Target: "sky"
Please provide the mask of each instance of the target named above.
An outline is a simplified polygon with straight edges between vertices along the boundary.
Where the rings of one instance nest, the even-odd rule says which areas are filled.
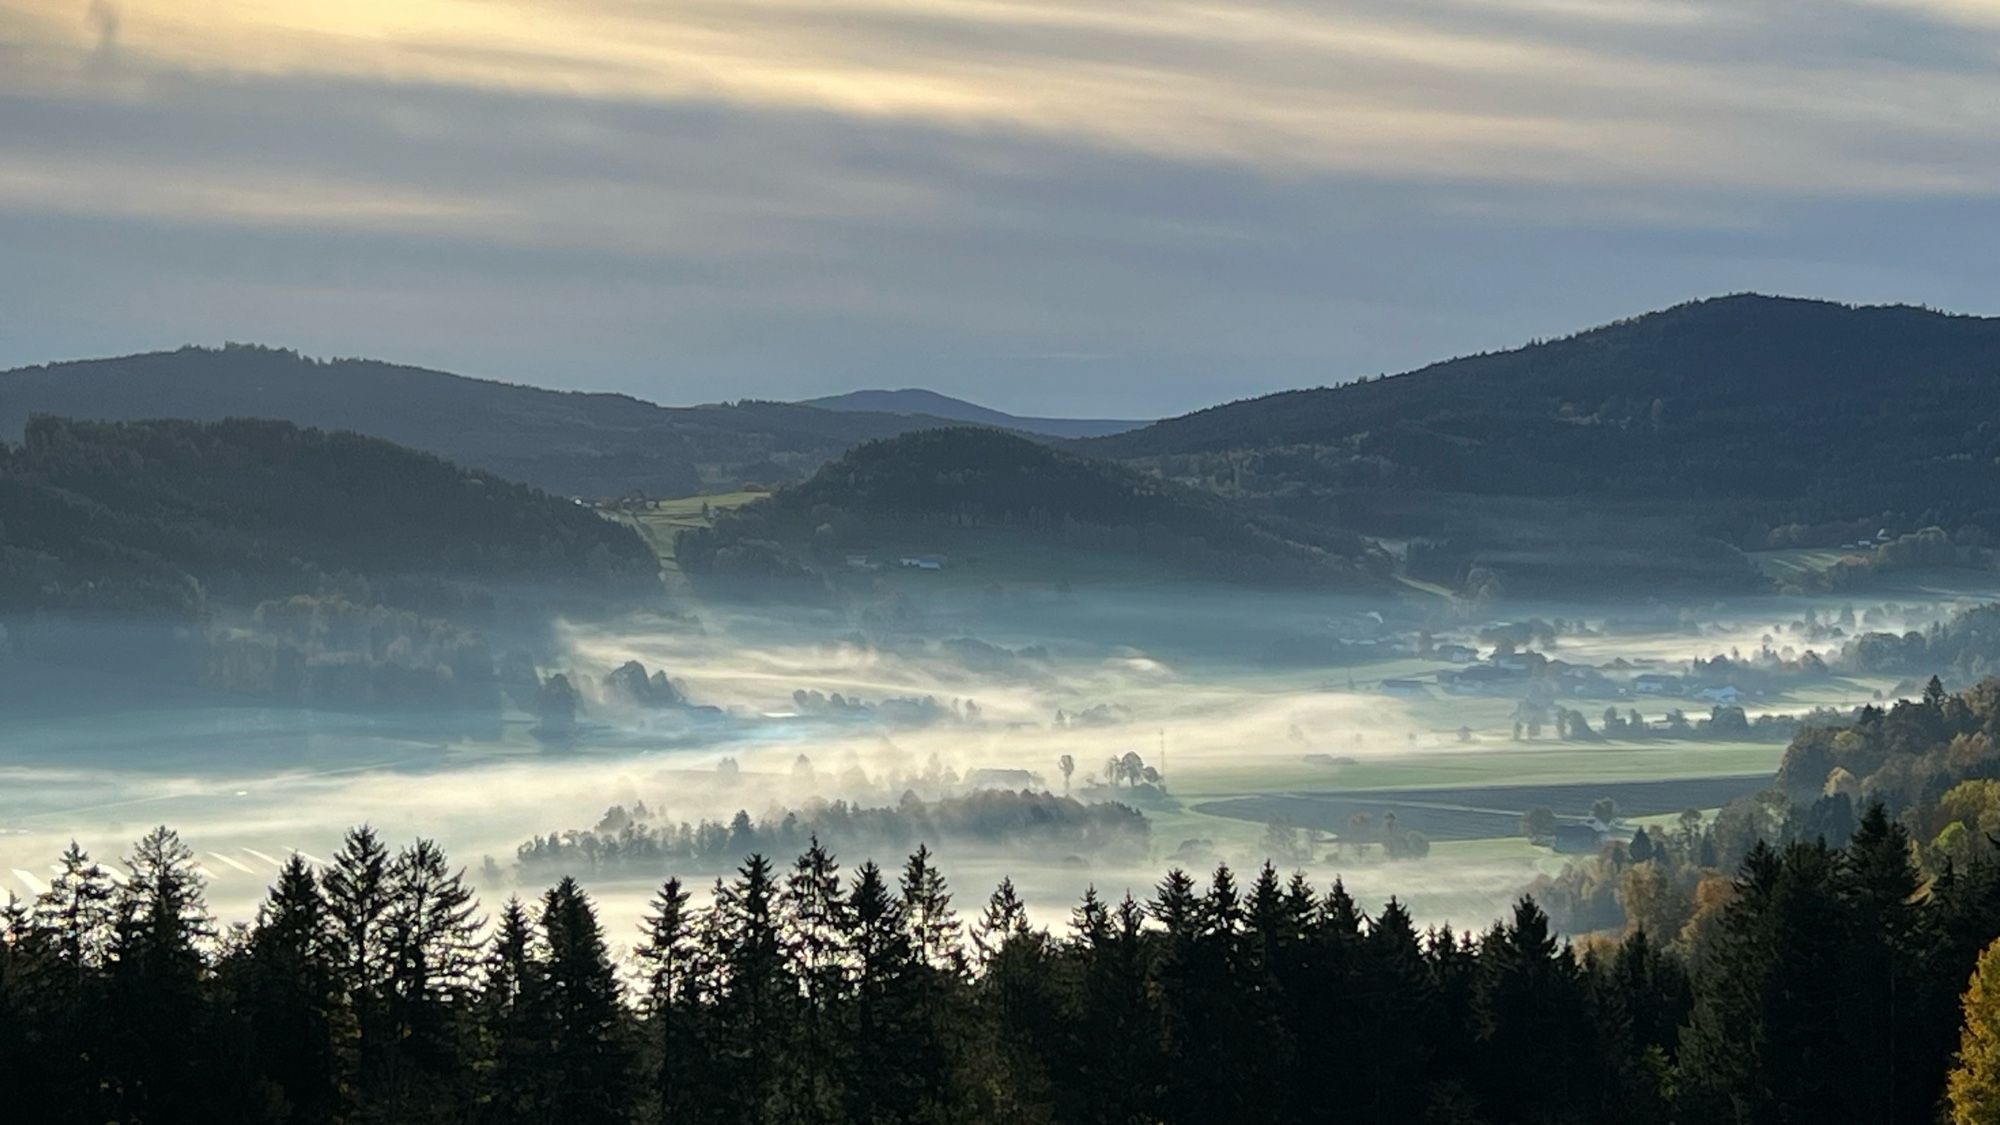
[[[1328,384],[1570,331],[1701,296],[1745,290],[2000,313],[2000,0],[439,0],[0,0],[0,367],[230,340],[405,362],[541,385],[625,391],[665,403],[810,396],[869,386],[924,386],[1023,413],[1151,418],[1287,387]]]

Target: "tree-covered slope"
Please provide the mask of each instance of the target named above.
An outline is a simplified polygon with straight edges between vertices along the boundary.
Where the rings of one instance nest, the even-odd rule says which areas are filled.
[[[624,395],[568,392],[469,378],[433,370],[358,359],[315,360],[287,350],[232,345],[46,365],[0,373],[0,438],[17,439],[30,415],[41,413],[100,420],[269,418],[375,436],[562,494],[596,498],[638,491],[657,496],[689,495],[705,489],[797,480],[856,443],[939,422],[893,414],[820,410],[807,405],[755,402],[684,408],[667,408]]]
[[[1564,498],[1704,509],[1705,526],[1747,546],[1787,524],[1810,527],[1847,521],[1999,529],[2000,525],[2000,319],[1952,316],[1912,307],[1851,307],[1823,302],[1744,295],[1698,302],[1511,351],[1452,360],[1398,376],[1236,402],[1079,445],[1094,455],[1152,463],[1183,479],[1236,483],[1252,494],[1360,489]]]
[[[1223,499],[1111,463],[1064,452],[1003,432],[970,426],[920,431],[860,446],[821,469],[812,479],[719,517],[714,527],[684,534],[677,553],[683,567],[695,573],[786,573],[779,560],[803,566],[838,564],[851,551],[912,542],[948,543],[974,533],[1079,550],[1136,557],[1161,572],[1256,580],[1358,581],[1380,569],[1381,557],[1357,539],[1334,537],[1311,543],[1294,540],[1243,516]]]
[[[336,576],[364,583],[423,578],[497,586],[527,584],[581,591],[639,593],[655,583],[654,559],[636,533],[570,501],[374,438],[265,421],[99,423],[40,416],[29,421],[22,446],[0,446],[0,610],[198,611],[211,600],[247,605],[262,598],[314,591]]]

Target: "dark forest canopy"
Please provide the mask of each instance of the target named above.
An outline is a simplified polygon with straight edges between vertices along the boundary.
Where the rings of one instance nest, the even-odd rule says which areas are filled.
[[[1337,882],[1324,891],[1266,866],[1245,884],[1224,865],[1205,881],[1170,870],[1143,901],[1086,894],[1062,928],[1031,917],[1007,881],[974,914],[921,846],[897,874],[867,862],[848,872],[815,840],[786,868],[753,854],[705,897],[667,877],[623,972],[587,893],[567,876],[531,905],[511,898],[489,916],[437,845],[422,839],[394,853],[368,828],[354,830],[324,868],[292,856],[249,929],[225,932],[207,912],[192,850],[165,827],[139,841],[118,880],[72,845],[45,895],[0,911],[0,1060],[10,1112],[33,1122],[165,1121],[458,1122],[1165,1122],[1676,1123],[1936,1120],[1960,1035],[1960,995],[1977,962],[1990,977],[2000,925],[2000,870],[1990,844],[1947,877],[1921,882],[1904,829],[1873,808],[1841,848],[1819,841],[1754,847],[1712,905],[1702,944],[1684,952],[1642,932],[1580,951],[1561,941],[1531,898],[1482,932],[1420,931],[1395,899],[1370,914]],[[1972,1057],[1952,1086],[1993,1082]]]
[[[1837,545],[1885,528],[1899,533],[1930,526],[2000,535],[2000,530],[2000,328],[2000,320],[1954,316],[1908,307],[1864,307],[1745,295],[1701,301],[1515,350],[1454,360],[1405,374],[1230,403],[1123,434],[1078,443],[1081,450],[1160,468],[1169,476],[1263,499],[1275,508],[1324,513],[1366,531],[1458,538],[1461,548],[1518,549],[1501,527],[1479,527],[1484,500],[1509,497],[1544,542],[1571,523],[1575,546],[1586,548],[1617,532],[1620,519],[1662,520],[1673,535],[1718,537],[1740,547]]]
[[[1951,316],[1910,307],[1866,307],[1745,295],[1697,302],[1515,350],[1448,361],[1407,374],[1232,403],[1082,444],[1100,455],[1124,459],[1315,446],[1323,455],[1294,465],[1302,476],[1473,493],[1756,501],[1793,521],[1901,512],[1912,527],[1973,522],[2000,529],[2000,502],[1993,499],[2000,429],[1983,421],[2000,406],[2000,319]]]
[[[375,436],[568,496],[680,495],[798,479],[857,443],[941,421],[895,414],[822,410],[806,405],[747,401],[727,405],[669,408],[624,395],[559,391],[464,377],[433,370],[360,359],[316,360],[288,350],[232,344],[0,371],[0,438],[17,437],[31,414],[43,413],[102,420],[266,418]]]
[[[1019,542],[1129,554],[1153,572],[1255,581],[1360,585],[1385,572],[1387,559],[1357,538],[1332,536],[1315,545],[1290,539],[1243,515],[1217,497],[1106,462],[1070,454],[1000,431],[967,426],[920,431],[860,446],[823,468],[809,480],[718,517],[714,527],[682,533],[676,555],[688,572],[723,577],[818,569],[838,572],[850,552],[931,543],[946,549],[996,532]]]
[[[192,618],[215,603],[247,608],[264,599],[318,591],[336,577],[370,586],[377,600],[438,600],[423,581],[498,586],[521,584],[633,597],[657,586],[654,558],[636,534],[575,503],[376,439],[267,421],[96,423],[41,416],[30,421],[22,446],[0,446],[0,611],[119,611]]]

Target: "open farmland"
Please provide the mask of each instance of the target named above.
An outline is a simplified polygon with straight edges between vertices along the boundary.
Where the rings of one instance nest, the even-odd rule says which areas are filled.
[[[1276,794],[1204,802],[1193,807],[1196,813],[1260,822],[1277,821],[1304,828],[1342,833],[1355,816],[1364,816],[1377,824],[1392,814],[1400,828],[1417,831],[1434,840],[1472,840],[1519,835],[1521,817],[1531,809],[1548,808],[1561,818],[1582,818],[1597,799],[1611,798],[1623,815],[1646,816],[1717,807],[1737,797],[1757,792],[1769,783],[1769,776],[1741,776],[1613,782]]]
[[[671,590],[683,594],[687,593],[686,581],[675,558],[675,537],[683,530],[708,526],[712,513],[740,506],[768,495],[759,491],[740,491],[725,494],[707,495],[656,501],[644,510],[624,513],[624,518],[634,526],[659,558],[663,579]]]

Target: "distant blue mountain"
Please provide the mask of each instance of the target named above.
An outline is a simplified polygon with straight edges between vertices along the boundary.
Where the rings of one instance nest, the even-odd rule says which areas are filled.
[[[1142,420],[1078,419],[1017,416],[920,388],[898,390],[866,389],[807,401],[803,404],[834,411],[929,416],[1053,437],[1070,438],[1100,437],[1128,431],[1149,424]]]

